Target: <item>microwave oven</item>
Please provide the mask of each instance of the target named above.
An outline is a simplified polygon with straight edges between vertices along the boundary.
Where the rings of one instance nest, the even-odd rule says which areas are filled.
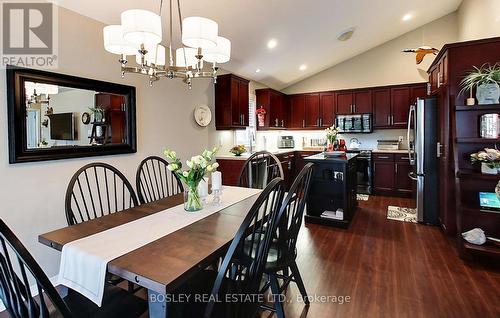
[[[365,113],[363,114],[341,115],[336,115],[336,125],[339,129],[339,132],[344,133],[370,133],[373,131],[372,114],[370,113]]]

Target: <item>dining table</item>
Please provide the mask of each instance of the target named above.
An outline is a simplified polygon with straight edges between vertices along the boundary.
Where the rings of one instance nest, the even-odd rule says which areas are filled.
[[[258,193],[247,197],[208,216],[112,260],[107,265],[107,272],[147,289],[149,310],[149,317],[168,317],[168,301],[171,297],[166,297],[197,274],[216,262],[219,258],[224,256],[226,250],[235,235],[243,220],[258,197]],[[64,245],[125,224],[183,204],[183,194],[181,193],[154,202],[143,204],[115,213],[39,235],[39,242],[61,252]]]

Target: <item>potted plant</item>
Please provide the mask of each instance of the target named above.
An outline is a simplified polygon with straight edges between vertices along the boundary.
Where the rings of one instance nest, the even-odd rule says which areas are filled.
[[[328,142],[327,151],[333,151],[334,149],[334,144],[337,138],[337,136],[339,132],[339,128],[334,125],[332,125],[332,126],[325,129],[326,137]]]
[[[190,160],[186,160],[186,164],[189,169],[183,170],[183,166],[175,151],[165,150],[164,154],[170,162],[167,168],[175,174],[180,179],[183,184],[184,190],[184,209],[189,212],[198,211],[202,209],[202,202],[198,190],[198,186],[200,182],[205,176],[207,173],[215,171],[219,165],[217,162],[212,162],[218,149],[216,147],[211,151],[205,149],[201,155],[193,156]]]
[[[89,109],[92,113],[94,117],[94,122],[103,122],[105,119],[105,110],[101,106],[98,106],[94,107],[90,107]]]
[[[469,72],[462,80],[461,83],[462,88],[460,94],[464,93],[468,90],[472,97],[472,91],[476,86],[476,97],[479,105],[490,104],[495,104],[499,103],[500,93],[500,64],[498,63],[492,65],[487,63],[482,65],[480,68],[474,66],[474,70]]]
[[[258,120],[258,124],[260,127],[264,127],[265,125],[265,116],[267,112],[262,106],[256,110]]]
[[[236,156],[240,156],[246,151],[246,147],[243,145],[236,145],[230,149],[230,152]]]
[[[481,163],[481,172],[484,174],[498,174],[500,171],[500,151],[496,149],[486,148],[484,150],[474,153],[470,155],[472,163]]]

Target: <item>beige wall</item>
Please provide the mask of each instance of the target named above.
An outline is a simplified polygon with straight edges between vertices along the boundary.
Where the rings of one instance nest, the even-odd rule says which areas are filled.
[[[193,108],[201,103],[213,107],[213,86],[209,80],[198,80],[194,82],[193,90],[189,91],[183,81],[163,79],[151,88],[143,76],[128,75],[122,81],[116,56],[105,52],[102,42],[102,24],[73,12],[59,8],[59,67],[56,72],[137,86],[137,118],[138,154],[136,154],[41,162],[37,163],[9,165],[8,158],[6,87],[5,71],[0,74],[0,135],[2,142],[2,151],[0,157],[0,216],[19,236],[21,240],[40,263],[50,277],[58,272],[59,260],[59,253],[38,243],[36,238],[39,234],[65,226],[66,222],[64,214],[64,196],[67,185],[73,173],[84,164],[95,161],[107,162],[122,170],[133,184],[137,165],[146,155],[161,154],[164,147],[170,147],[178,151],[181,157],[195,154],[208,146],[208,128],[203,129],[197,126],[192,119]]]
[[[496,37],[500,36],[500,0],[463,0],[463,1],[458,10],[458,22],[459,40],[461,41],[474,40],[483,38]]]
[[[284,93],[299,93],[326,90],[365,87],[427,81],[427,69],[434,57],[429,56],[419,65],[415,65],[415,54],[400,52],[405,48],[413,48],[424,45],[440,48],[445,44],[456,41],[458,37],[457,26],[457,14],[452,13],[415,30],[405,34],[335,66],[310,77],[285,89]]]

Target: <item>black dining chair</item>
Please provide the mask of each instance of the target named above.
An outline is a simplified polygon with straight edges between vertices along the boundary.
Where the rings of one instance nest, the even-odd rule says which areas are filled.
[[[268,278],[268,282],[262,291],[266,290],[270,287],[273,295],[274,307],[263,305],[264,309],[276,312],[278,318],[285,318],[281,294],[286,290],[290,282],[295,282],[303,298],[306,305],[308,305],[309,301],[305,287],[296,262],[297,254],[296,245],[299,231],[301,227],[304,212],[309,192],[313,170],[313,163],[308,163],[297,176],[285,198],[279,212],[279,222],[274,240],[271,244],[269,254],[264,272]],[[283,280],[281,287],[278,279]]]
[[[83,296],[73,290],[69,290],[68,295],[62,298],[57,291],[39,265],[25,247],[6,224],[0,218],[0,240],[1,244],[0,255],[0,297],[10,317],[16,318],[55,317],[139,317],[146,311],[147,307],[146,301],[116,286],[107,285],[101,308]]]
[[[264,189],[270,181],[278,177],[283,179],[284,177],[283,169],[280,161],[276,156],[269,152],[265,151],[261,151],[253,154],[246,160],[240,172],[237,185],[241,187]]]
[[[165,159],[157,156],[149,156],[140,163],[136,175],[136,187],[139,201],[142,204],[154,201],[180,193],[184,190],[181,182],[177,176],[167,169],[168,163]]]
[[[244,219],[229,247],[218,271],[210,270],[205,270],[201,272],[186,284],[178,289],[175,294],[183,294],[196,295],[201,299],[205,298],[207,302],[174,303],[169,308],[169,317],[197,317],[212,318],[235,317],[244,318],[255,317],[259,309],[260,300],[257,296],[263,285],[263,273],[273,233],[276,229],[278,212],[284,195],[284,183],[282,179],[277,178],[272,180],[259,196]],[[245,260],[240,259],[244,249],[248,256]],[[250,251],[246,243],[247,238],[251,238]],[[251,299],[240,299],[247,296]],[[236,296],[241,298],[227,298]]]
[[[105,163],[90,163],[79,169],[72,177],[67,188],[65,202],[66,217],[68,225],[73,225],[127,209],[138,205],[138,201],[132,186],[125,176],[117,168]]]

